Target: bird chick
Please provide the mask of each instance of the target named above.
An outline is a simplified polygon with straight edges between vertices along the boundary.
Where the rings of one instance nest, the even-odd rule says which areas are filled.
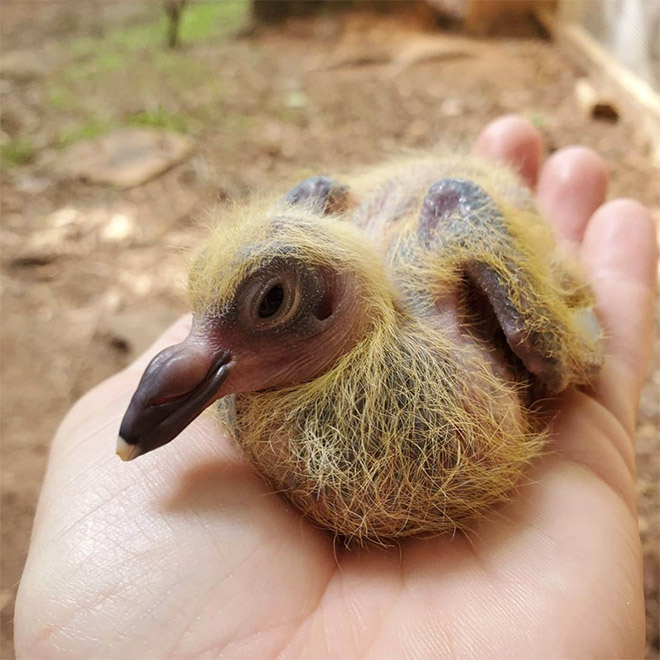
[[[472,157],[414,156],[346,176],[349,185],[321,176],[305,180],[283,197],[256,201],[222,212],[213,235],[193,265],[188,283],[194,323],[187,339],[157,354],[146,370],[121,425],[118,454],[128,460],[169,442],[214,401],[220,420],[264,479],[316,523],[353,540],[382,542],[399,537],[454,532],[487,513],[494,504],[509,497],[529,461],[539,454],[547,434],[529,407],[535,396],[558,393],[571,384],[587,383],[601,365],[600,328],[593,311],[594,298],[574,265],[559,256],[550,230],[523,184],[508,169]]]

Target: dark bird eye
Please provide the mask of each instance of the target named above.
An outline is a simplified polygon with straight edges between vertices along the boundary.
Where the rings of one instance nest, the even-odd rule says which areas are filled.
[[[266,292],[261,301],[258,310],[258,316],[263,319],[266,319],[271,317],[277,313],[281,307],[284,300],[284,296],[285,294],[283,285],[279,283],[273,286]]]

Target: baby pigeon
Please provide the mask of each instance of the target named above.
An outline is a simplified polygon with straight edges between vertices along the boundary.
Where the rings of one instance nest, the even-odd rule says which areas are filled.
[[[547,432],[532,409],[533,401],[589,381],[601,365],[601,331],[593,310],[594,298],[575,266],[559,255],[550,230],[518,176],[501,166],[470,157],[412,156],[351,174],[344,183],[325,177],[310,177],[283,197],[255,201],[221,212],[215,231],[190,270],[189,289],[194,324],[186,340],[159,353],[148,366],[121,424],[117,453],[127,461],[170,442],[207,407],[216,402],[217,415],[261,476],[313,521],[351,540],[382,542],[409,535],[431,535],[460,530],[510,495],[528,462],[541,452]]]

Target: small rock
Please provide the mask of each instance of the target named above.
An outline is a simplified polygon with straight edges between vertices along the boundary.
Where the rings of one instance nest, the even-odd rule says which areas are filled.
[[[440,111],[444,116],[451,117],[455,117],[459,116],[463,113],[464,109],[462,102],[456,98],[447,98],[441,103],[440,107]]]
[[[286,95],[285,104],[287,108],[297,109],[306,107],[308,103],[308,98],[304,91],[300,90],[292,90]]]
[[[50,187],[51,183],[50,179],[43,177],[28,175],[19,175],[14,181],[14,186],[21,192],[34,195],[43,193],[45,191]]]
[[[15,268],[29,268],[37,266],[44,266],[54,262],[62,255],[58,252],[53,250],[49,250],[45,249],[39,249],[25,250],[11,259],[11,266]]]
[[[46,58],[41,57],[39,51],[27,50],[21,50],[3,54],[0,64],[0,76],[9,79],[21,82],[32,80],[45,76],[49,71]]]
[[[154,287],[154,279],[149,275],[144,273],[140,275],[129,274],[126,278],[122,278],[129,291],[137,298],[143,298],[149,295],[152,291]]]
[[[127,215],[122,213],[115,213],[110,219],[102,228],[100,234],[101,240],[109,242],[118,242],[126,240],[135,236],[136,232],[136,226],[134,220]]]
[[[188,157],[193,151],[193,141],[188,137],[171,132],[149,129],[126,128],[115,131],[107,135],[74,145],[60,158],[55,161],[51,166],[59,176],[84,179],[96,183],[107,184],[122,188],[128,188],[140,185],[156,177]]]
[[[115,313],[121,309],[123,302],[122,296],[117,288],[111,288],[102,296],[100,304],[101,307],[110,312]]]
[[[21,268],[25,267],[42,266],[49,264],[64,256],[68,256],[74,252],[73,247],[67,239],[69,238],[69,231],[67,227],[52,227],[32,234],[22,249],[13,256],[10,262],[13,267]]]
[[[68,206],[57,210],[47,216],[47,223],[52,227],[66,227],[64,226],[75,224],[79,217],[80,213],[77,209]]]
[[[581,78],[576,81],[574,88],[574,92],[577,104],[580,110],[586,118],[612,122],[616,122],[619,118],[620,113],[614,101],[600,92],[587,78]]]

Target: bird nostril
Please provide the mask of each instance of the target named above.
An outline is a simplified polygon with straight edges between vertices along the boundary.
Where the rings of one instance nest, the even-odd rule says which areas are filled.
[[[154,399],[149,405],[150,407],[154,407],[169,403],[175,401],[179,399],[183,399],[190,392],[186,392],[182,394],[177,394],[167,395]]]

